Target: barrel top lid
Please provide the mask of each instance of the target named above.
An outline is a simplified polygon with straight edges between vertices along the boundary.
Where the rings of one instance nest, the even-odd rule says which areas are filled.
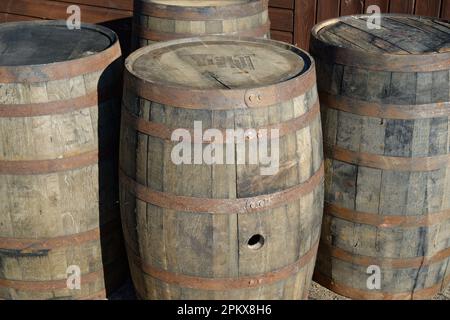
[[[198,89],[242,89],[253,88],[276,84],[297,77],[309,69],[311,61],[307,54],[292,46],[269,40],[259,40],[218,37],[209,37],[178,40],[142,48],[129,57],[126,64],[127,69],[138,78],[154,83],[171,86]]]
[[[331,45],[359,50],[369,52],[384,54],[421,54],[450,52],[450,24],[446,21],[431,18],[406,15],[387,15],[381,15],[381,23],[377,29],[376,24],[377,20],[369,15],[360,15],[343,17],[330,20],[318,25],[313,32],[315,32],[318,39]]]
[[[105,50],[113,45],[116,40],[115,34],[108,29],[98,26],[83,24],[80,29],[69,30],[65,22],[57,21],[38,21],[34,22],[30,22],[8,23],[0,25],[0,66],[15,66],[38,65],[54,63],[82,58]]]
[[[186,7],[215,7],[231,5],[242,4],[247,3],[255,0],[150,0],[145,2],[150,2],[163,5],[179,6]]]

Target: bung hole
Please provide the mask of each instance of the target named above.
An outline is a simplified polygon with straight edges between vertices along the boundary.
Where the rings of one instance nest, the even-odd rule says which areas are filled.
[[[265,241],[263,236],[259,234],[258,234],[251,236],[247,243],[248,247],[253,250],[257,250],[261,248],[264,244],[264,240]]]

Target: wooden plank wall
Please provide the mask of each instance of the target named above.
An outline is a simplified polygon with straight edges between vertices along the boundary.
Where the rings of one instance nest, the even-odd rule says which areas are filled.
[[[67,9],[69,5],[74,4],[79,5],[81,10],[81,18],[83,22],[96,23],[106,26],[112,29],[119,35],[124,53],[127,54],[130,52],[131,28],[131,19],[133,7],[133,0],[78,0],[70,1],[62,0],[58,1],[48,0],[0,0],[0,22],[8,22],[25,20],[46,19],[68,19]]]
[[[406,13],[419,15],[432,16],[450,19],[450,0],[270,0],[270,16],[272,23],[272,38],[283,41],[296,43],[301,48],[308,49],[309,45],[310,31],[315,24],[324,20],[340,16],[361,13],[365,12],[368,6],[373,5],[379,5],[383,13]]]
[[[270,0],[270,16],[272,23],[272,38],[279,40],[295,43],[302,48],[308,49],[311,28],[318,22],[335,17],[364,12],[368,6],[375,4],[380,6],[383,12],[400,13],[409,13],[446,18],[450,19],[450,0]],[[0,0],[0,22],[37,19],[66,19],[68,15],[66,11],[68,5],[73,4],[79,5],[82,11],[82,20],[86,22],[97,23],[110,27],[119,34],[125,55],[129,53],[129,44],[131,36],[131,19],[133,7],[133,0],[76,0],[72,1],[64,0]]]

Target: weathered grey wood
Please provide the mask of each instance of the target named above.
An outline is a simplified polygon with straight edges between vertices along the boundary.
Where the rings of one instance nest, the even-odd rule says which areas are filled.
[[[377,37],[371,34],[358,29],[347,25],[343,23],[338,23],[333,29],[328,31],[328,32],[333,34],[337,37],[346,40],[346,43],[350,43],[354,44],[358,48],[364,50],[379,52],[386,52],[393,49],[398,50],[398,48],[384,41],[380,41]]]
[[[325,212],[321,241],[316,268],[316,279],[333,290],[350,297],[368,299],[418,299],[429,298],[448,284],[449,243],[450,235],[446,230],[449,222],[449,167],[444,165],[436,170],[386,170],[374,164],[367,167],[359,163],[360,156],[371,157],[382,156],[416,160],[425,157],[449,156],[449,117],[428,117],[413,119],[384,119],[374,115],[368,116],[342,111],[330,102],[322,106],[324,129],[324,143],[329,150],[335,147],[357,153],[344,162],[331,153],[326,158],[325,205],[333,209]],[[371,103],[387,109],[391,105],[402,107],[435,103],[449,103],[449,70],[416,73],[384,71],[376,71],[337,64],[331,59],[325,61],[323,57],[317,60],[319,93],[333,97],[350,99],[355,112]],[[382,29],[368,30],[365,18],[342,18],[342,22],[329,24],[319,35],[319,40],[328,44],[382,55],[380,48],[392,54],[420,54],[426,52],[439,52],[439,48],[449,42],[448,25],[414,17],[389,16],[382,19]],[[368,290],[366,283],[368,276],[366,269],[370,264],[381,265],[382,285],[381,290]],[[425,219],[422,224],[418,223],[409,225],[395,224],[389,225],[388,219],[411,219],[416,218]],[[336,68],[343,70],[342,77],[336,77]],[[436,214],[444,215],[442,219],[433,220]],[[399,265],[389,264],[390,259],[394,259]],[[385,221],[375,222],[376,217]]]
[[[75,59],[103,51],[114,44],[114,40],[111,36],[93,28],[86,28],[71,30],[64,25],[50,25],[47,23],[42,24],[37,29],[34,24],[12,23],[2,25],[0,29],[0,48],[1,56],[0,65],[5,66],[15,66],[44,64],[65,61]]]
[[[105,62],[107,68],[101,70],[93,68],[91,72],[38,82],[17,81],[11,82],[4,78],[0,79],[0,106],[1,110],[29,105],[35,108],[44,108],[51,103],[72,104],[71,99],[82,99],[89,95],[99,95],[102,90],[109,91],[109,98],[99,98],[97,102],[88,101],[84,108],[40,115],[30,114],[0,116],[0,299],[100,299],[123,283],[127,268],[121,232],[118,202],[117,164],[118,134],[120,99],[113,91],[120,77],[121,67],[115,58]],[[52,22],[5,24],[0,27],[0,66],[29,66],[40,76],[47,63],[60,62],[62,70],[67,68],[66,61],[82,58],[88,53],[92,55],[118,45],[113,33],[103,28],[85,25],[81,31],[70,31],[63,25]],[[42,167],[36,172],[21,171],[36,162],[46,160],[53,162],[88,153],[100,154],[88,164],[60,170],[49,170]],[[79,266],[82,278],[86,279],[79,290],[68,289],[66,283],[68,266]],[[26,161],[22,168],[9,171],[7,164],[17,161]],[[25,243],[21,249],[12,246],[9,241]],[[90,232],[92,236],[79,240],[74,238]],[[39,248],[42,243],[55,243],[44,249]],[[49,286],[50,281],[58,281],[58,287]],[[61,238],[69,239],[61,244]]]
[[[407,16],[397,16],[382,16],[380,28],[368,28],[368,16],[354,16],[342,19],[322,29],[319,34],[320,39],[337,46],[342,46],[371,52],[403,54],[408,53],[440,52],[441,48],[446,48],[450,42],[449,34],[443,25],[434,23],[429,19],[424,19],[419,17]]]
[[[320,235],[321,215],[323,203],[323,189],[320,183],[311,193],[278,206],[246,214],[215,214],[208,212],[176,211],[147,203],[146,206],[125,187],[121,188],[121,205],[128,252],[139,256],[145,265],[174,274],[213,279],[229,278],[236,279],[248,276],[257,276],[276,271],[293,264],[314,249]],[[209,199],[234,199],[265,195],[286,190],[307,181],[320,170],[322,163],[322,141],[320,119],[318,114],[304,128],[282,135],[279,142],[280,168],[274,175],[260,175],[261,164],[187,164],[175,165],[170,158],[172,149],[177,143],[137,132],[126,124],[122,124],[121,170],[128,176],[143,185],[166,194]],[[170,47],[160,51],[171,52],[168,56],[151,52],[138,57],[134,62],[128,64],[139,77],[152,80],[159,84],[208,90],[223,89],[223,82],[232,89],[255,88],[282,82],[288,78],[300,74],[305,64],[302,58],[266,44],[234,40],[228,43],[177,46],[173,51]],[[293,120],[306,115],[317,104],[318,98],[315,84],[306,93],[295,98],[264,107],[223,110],[193,109],[177,106],[161,105],[138,96],[132,88],[126,87],[123,108],[137,117],[173,128],[193,129],[195,121],[201,121],[203,129],[235,129],[264,128]],[[133,278],[140,299],[305,299],[311,281],[314,258],[290,276],[275,282],[252,288],[213,290],[197,289],[181,284],[171,284],[151,276],[130,258]],[[241,50],[251,55],[255,68],[247,68],[243,73],[239,68],[197,64],[193,59],[186,59],[188,54],[231,55]],[[255,235],[263,235],[264,242],[260,248],[254,247],[248,241]],[[169,62],[173,70],[166,73],[161,66]],[[183,74],[175,74],[176,69],[183,70]],[[260,68],[269,64],[275,68]],[[212,72],[216,79],[210,78]]]
[[[158,41],[165,41],[188,37],[215,35],[226,35],[260,37],[269,38],[270,28],[268,12],[268,0],[205,1],[175,1],[157,2],[151,1],[139,0],[135,2],[134,19],[136,25],[133,33],[134,45],[136,48],[146,46]],[[187,18],[181,15],[187,14],[190,10],[199,8],[206,12],[213,12],[221,17],[216,19],[186,16]],[[257,12],[241,13],[245,8],[244,6],[240,12],[238,10],[233,13],[225,13],[231,5],[237,8],[250,3],[256,4],[262,8]],[[157,14],[149,15],[143,8],[147,5],[154,4],[158,4],[158,11],[167,13],[162,18]]]

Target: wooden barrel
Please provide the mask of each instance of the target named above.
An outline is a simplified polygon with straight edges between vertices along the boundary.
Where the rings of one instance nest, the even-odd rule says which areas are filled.
[[[159,43],[140,49],[127,59],[122,115],[120,163],[120,192],[122,221],[132,276],[139,297],[144,299],[306,299],[312,275],[320,231],[323,202],[323,171],[321,127],[313,61],[308,54],[290,45],[263,39],[211,36]],[[249,160],[257,151],[271,157],[274,170],[268,173],[269,161]],[[232,134],[240,129],[242,140],[234,139]],[[180,143],[176,129],[186,135]],[[179,162],[173,155],[183,154],[186,158]],[[181,144],[186,150],[178,153]]]
[[[196,36],[215,35],[228,35],[254,37],[269,37],[270,31],[270,23],[268,15],[268,0],[135,0],[133,35],[133,46],[137,48],[145,46],[154,42],[172,40]]]
[[[325,210],[321,241],[315,275],[316,280],[331,290],[348,297],[360,299],[423,299],[431,297],[445,287],[450,278],[450,149],[450,98],[449,94],[450,46],[450,23],[429,18],[399,15],[382,15],[380,29],[374,28],[366,15],[329,20],[313,28],[312,51],[317,63],[319,94],[322,106],[326,176],[325,183]]]
[[[121,71],[121,54],[117,36],[109,29],[92,25],[82,25],[81,30],[68,30],[65,21],[55,22],[43,21],[1,24],[0,32],[0,299],[92,299],[105,297],[105,289],[110,290],[121,284],[126,267],[126,257],[121,236],[118,204],[117,159],[120,100],[117,95]],[[77,290],[77,275],[80,275],[81,285]]]

